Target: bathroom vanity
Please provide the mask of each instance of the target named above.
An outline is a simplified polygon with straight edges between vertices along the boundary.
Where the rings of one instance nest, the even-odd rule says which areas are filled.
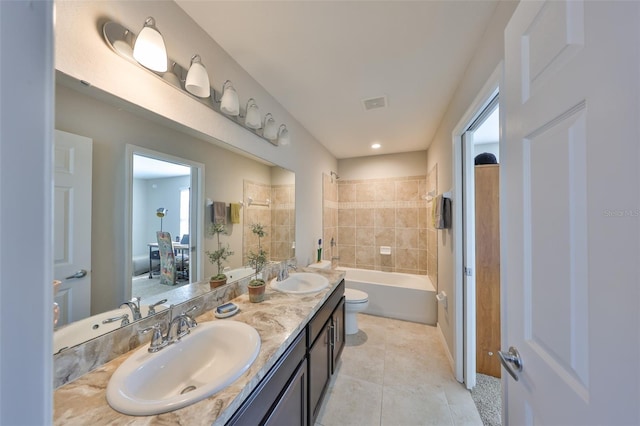
[[[261,347],[256,360],[242,376],[228,387],[210,397],[183,408],[154,416],[135,417],[122,414],[110,407],[106,399],[106,387],[113,373],[134,351],[129,352],[54,391],[54,424],[63,425],[110,424],[151,424],[160,423],[201,425],[247,425],[266,424],[313,425],[344,345],[344,281],[342,272],[329,271],[320,273],[328,278],[331,286],[315,294],[295,295],[278,292],[268,287],[266,300],[261,303],[250,303],[246,293],[232,301],[240,307],[239,313],[227,319],[216,319],[211,311],[198,317],[198,322],[215,321],[239,321],[251,325],[260,333]]]

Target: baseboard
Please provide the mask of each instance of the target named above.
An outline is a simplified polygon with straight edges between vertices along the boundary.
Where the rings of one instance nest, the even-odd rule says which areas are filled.
[[[451,370],[455,377],[455,365],[454,360],[449,350],[449,348],[446,339],[440,326],[439,321],[437,324],[438,336],[439,334],[440,338],[442,344],[445,349],[445,353],[449,362]]]

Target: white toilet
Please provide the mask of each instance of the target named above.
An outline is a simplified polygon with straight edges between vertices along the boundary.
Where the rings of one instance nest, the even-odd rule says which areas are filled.
[[[358,332],[357,313],[365,310],[368,306],[369,302],[367,293],[359,290],[349,288],[345,288],[345,332],[347,335],[351,334],[355,334]],[[331,269],[331,262],[327,260],[321,260],[323,261],[307,265],[311,268],[324,269]]]
[[[349,288],[345,288],[345,333],[348,335],[358,333],[357,313],[365,310],[368,306],[369,302],[367,293],[359,290]]]

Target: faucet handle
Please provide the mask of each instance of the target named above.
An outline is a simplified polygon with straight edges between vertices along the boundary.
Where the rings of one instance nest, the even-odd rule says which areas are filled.
[[[130,323],[128,314],[123,314],[123,315],[106,319],[101,322],[104,324],[106,324],[115,322],[119,320],[122,320],[121,325],[122,326],[128,325]]]
[[[194,328],[198,325],[197,322],[189,313],[194,311],[198,309],[198,305],[195,305],[186,311],[182,312],[182,314],[185,318],[187,322],[187,326],[190,328]]]
[[[147,316],[153,315],[156,314],[155,307],[167,302],[167,299],[163,299],[161,300],[148,306],[148,312]]]
[[[163,337],[161,328],[160,323],[157,323],[152,326],[144,329],[138,333],[145,334],[151,331],[153,332],[150,345],[147,352],[153,353],[157,352],[161,349],[168,345],[168,341]]]

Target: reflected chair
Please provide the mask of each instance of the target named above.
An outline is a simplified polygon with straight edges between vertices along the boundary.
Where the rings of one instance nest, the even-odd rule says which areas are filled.
[[[160,284],[167,285],[176,285],[176,264],[170,232],[157,231],[157,239],[160,258]]]

